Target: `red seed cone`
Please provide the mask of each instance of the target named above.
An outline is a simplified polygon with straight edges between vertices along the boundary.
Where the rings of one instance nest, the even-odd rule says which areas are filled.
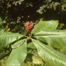
[[[27,21],[24,25],[25,29],[26,32],[30,32],[32,28],[32,22]]]

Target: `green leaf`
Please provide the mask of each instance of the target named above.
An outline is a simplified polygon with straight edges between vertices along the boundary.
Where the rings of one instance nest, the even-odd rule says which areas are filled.
[[[36,38],[41,41],[48,44],[50,46],[51,46],[61,52],[65,54],[66,54],[66,32],[64,31],[65,32],[58,31],[60,32],[40,32],[35,35],[35,39]]]
[[[36,49],[36,48],[32,42],[28,43],[28,47],[27,45],[28,48]]]
[[[26,57],[27,53],[27,41],[25,40],[21,40],[16,43],[21,44],[21,46],[12,50],[12,51],[6,62],[6,65],[4,66],[20,66],[21,64],[22,63],[23,63]]]
[[[5,47],[15,41],[21,38],[22,37],[24,36],[22,35],[17,33],[13,33],[9,32],[0,31],[0,49],[1,49]]]
[[[53,20],[47,21],[40,20],[38,23],[38,24],[35,25],[33,30],[32,31],[33,34],[41,31],[55,31],[58,25],[58,21],[57,20]]]
[[[32,39],[33,43],[36,47],[39,55],[45,62],[49,64],[49,66],[66,66],[66,56],[62,54],[57,52],[48,46],[44,44],[37,40]]]

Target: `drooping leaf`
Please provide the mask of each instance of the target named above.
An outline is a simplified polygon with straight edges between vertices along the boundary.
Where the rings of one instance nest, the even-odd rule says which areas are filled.
[[[58,21],[57,20],[53,20],[47,21],[40,20],[38,23],[38,24],[35,25],[33,30],[32,31],[33,34],[41,31],[55,31],[58,25]]]
[[[39,41],[34,39],[32,39],[33,43],[36,47],[39,55],[45,62],[49,64],[49,66],[66,66],[66,56],[53,50],[53,49],[46,45],[45,45]]]
[[[58,31],[60,32],[41,32],[37,33],[35,37],[39,40],[45,43],[46,43],[56,49],[59,50],[59,51],[64,53],[65,55],[66,53],[66,32],[65,31],[63,32]]]
[[[22,63],[23,63],[26,57],[27,53],[27,44],[26,40],[21,40],[16,43],[21,44],[21,46],[17,48],[14,48],[11,53],[6,62],[6,65],[4,66],[20,66],[21,64]]]
[[[0,31],[0,49],[1,49],[5,47],[11,43],[21,38],[22,37],[24,36],[22,35],[17,33],[13,33],[9,32]]]

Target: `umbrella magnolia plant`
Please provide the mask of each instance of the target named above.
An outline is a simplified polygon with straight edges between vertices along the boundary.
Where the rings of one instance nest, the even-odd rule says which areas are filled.
[[[66,31],[64,30],[59,30],[57,29],[58,23],[58,21],[56,20],[43,21],[41,18],[40,21],[37,21],[39,22],[33,26],[32,24],[32,23],[29,22],[25,23],[25,30],[27,33],[28,34],[24,35],[21,34],[8,32],[0,31],[0,59],[7,55],[8,55],[8,56],[5,62],[5,66],[21,66],[26,59],[26,57],[28,57],[27,55],[30,53],[35,55],[37,52],[37,55],[41,58],[45,65],[46,66],[66,66]],[[36,50],[36,53],[32,52],[32,50]],[[3,48],[4,49],[7,48],[5,51],[3,52]],[[10,48],[12,49],[7,49],[9,48]],[[4,54],[4,53],[5,52],[7,53]],[[33,27],[32,29],[32,25]],[[10,51],[7,51],[8,50]]]

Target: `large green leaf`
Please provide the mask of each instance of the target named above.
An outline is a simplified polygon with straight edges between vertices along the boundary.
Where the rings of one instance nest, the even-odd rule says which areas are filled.
[[[66,32],[65,31],[63,32],[58,31],[60,32],[40,32],[35,35],[35,39],[36,38],[45,43],[46,43],[54,48],[55,48],[60,51],[66,54]]]
[[[60,53],[59,53],[48,46],[44,44],[37,40],[33,39],[32,38],[33,43],[36,47],[39,55],[45,62],[46,63],[50,64],[48,65],[51,66],[66,66],[66,56]]]
[[[38,23],[38,24],[35,25],[33,30],[32,31],[33,34],[41,31],[55,31],[58,25],[58,21],[57,20],[53,20],[47,21],[40,20]]]
[[[21,46],[17,48],[14,48],[11,53],[6,62],[6,65],[4,66],[20,66],[21,64],[22,63],[23,63],[26,57],[27,53],[27,41],[25,40],[21,40],[16,43],[21,44]]]
[[[22,35],[17,33],[13,33],[9,32],[0,31],[0,48],[1,50],[4,46],[5,47],[11,43],[21,38],[22,37],[24,36]]]

